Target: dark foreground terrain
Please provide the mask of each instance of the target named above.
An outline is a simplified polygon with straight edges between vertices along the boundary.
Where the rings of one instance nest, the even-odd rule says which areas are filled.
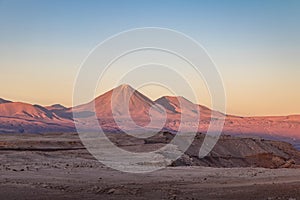
[[[223,136],[210,155],[202,160],[195,157],[197,143],[203,139],[200,134],[185,156],[165,169],[145,174],[133,174],[116,171],[104,166],[92,157],[82,145],[76,134],[17,135],[12,134],[8,135],[0,135],[0,199],[270,199],[284,199],[291,200],[300,198],[300,182],[299,153],[288,144],[257,139],[240,139]],[[155,137],[142,141],[118,135],[110,135],[111,139],[120,146],[126,149],[140,151],[146,144],[147,150],[164,144],[173,136],[166,133],[162,133]]]

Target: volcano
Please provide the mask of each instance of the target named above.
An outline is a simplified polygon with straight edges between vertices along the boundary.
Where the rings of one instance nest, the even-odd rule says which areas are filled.
[[[183,126],[185,131],[196,131],[206,133],[212,122],[225,117],[225,123],[222,132],[226,134],[232,135],[256,137],[256,136],[271,139],[283,140],[296,145],[300,145],[300,115],[283,116],[251,117],[244,117],[224,114],[210,109],[202,105],[195,104],[184,97],[180,97],[164,96],[154,101],[127,84],[123,84],[97,97],[93,100],[84,104],[69,108],[57,104],[45,107],[38,105],[34,105],[18,102],[12,102],[4,99],[0,99],[0,133],[13,132],[28,132],[32,133],[49,132],[76,132],[74,121],[88,131],[98,131],[99,124],[104,131],[111,132],[122,132],[122,130],[131,131],[148,131],[153,130],[157,131],[161,130],[165,130],[176,133]]]
[[[92,101],[86,104],[81,105],[73,108],[73,112],[80,112],[84,111],[90,112],[94,112],[98,118],[110,118],[114,117],[121,118],[126,118],[130,117],[136,119],[142,119],[149,118],[151,113],[154,116],[158,116],[164,113],[164,109],[160,106],[138,91],[134,89],[129,85],[123,84],[116,88],[111,90],[96,98]]]
[[[150,123],[155,121],[158,122],[165,116],[165,109],[160,105],[156,103],[138,91],[134,89],[129,85],[123,84],[101,95],[90,102],[73,108],[72,110],[75,118],[79,121],[83,121],[86,125],[88,130],[93,129],[93,126],[97,126],[99,122],[103,129],[109,132],[113,131],[114,132],[120,130],[118,126],[122,126],[123,129],[129,130],[145,128],[147,125],[151,125],[153,129],[155,125],[156,127],[160,123],[156,123],[156,125]],[[93,120],[96,116],[97,122]]]

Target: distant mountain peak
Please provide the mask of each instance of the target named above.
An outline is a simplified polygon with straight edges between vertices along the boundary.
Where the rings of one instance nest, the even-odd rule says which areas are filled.
[[[194,104],[194,103],[182,96],[163,96],[158,99],[154,101],[158,101],[165,100],[172,102],[184,102],[192,104]]]
[[[119,96],[119,95],[126,96],[130,95],[130,96],[134,94],[139,92],[136,90],[128,84],[123,84],[116,87],[95,98],[92,102],[106,101],[110,101],[112,97],[112,95]]]
[[[187,99],[181,96],[164,96],[154,101],[159,104],[160,104],[165,107],[167,103],[168,104],[172,104],[170,105],[177,107],[181,107],[181,103],[182,104],[186,106],[195,106],[197,105]]]
[[[121,84],[121,85],[117,87],[118,89],[118,87],[126,89],[132,89],[134,88],[130,85],[125,83],[126,84]]]
[[[113,91],[124,92],[132,92],[136,91],[133,87],[128,84],[123,84],[113,89]]]
[[[60,104],[54,104],[49,107],[51,107],[55,109],[66,109],[66,107]]]
[[[197,119],[197,115],[202,111],[202,115],[205,109],[209,117],[211,110],[205,107],[194,103],[182,96],[164,96],[154,101],[156,103],[173,112],[178,113],[185,114],[196,117]]]

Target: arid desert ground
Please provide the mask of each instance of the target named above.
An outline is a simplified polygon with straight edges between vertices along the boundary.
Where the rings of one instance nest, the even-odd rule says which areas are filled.
[[[170,167],[149,173],[135,174],[116,171],[105,166],[92,157],[81,144],[76,134],[52,134],[36,135],[26,134],[22,135],[12,134],[8,135],[0,135],[1,141],[0,160],[0,199],[116,199],[230,199],[284,199],[291,200],[300,198],[300,167],[270,169],[258,167],[242,167],[224,168],[197,166],[180,166]]]

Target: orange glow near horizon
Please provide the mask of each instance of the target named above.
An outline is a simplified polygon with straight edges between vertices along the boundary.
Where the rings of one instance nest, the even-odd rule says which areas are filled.
[[[274,91],[271,86],[264,86],[266,87],[257,91],[256,86],[245,88],[231,88],[227,85],[227,113],[242,116],[270,116],[287,115],[300,114],[300,110],[297,106],[300,101],[300,97],[299,93],[291,93],[287,90],[284,90],[286,85],[278,85],[277,88],[281,93]],[[11,91],[17,91],[16,94],[11,92],[3,93],[3,99],[19,102],[25,102],[33,104],[37,104],[45,106],[59,103],[67,107],[72,107],[72,86],[69,84],[65,84],[69,87],[60,88],[60,86],[51,84],[52,85],[41,85],[43,88],[36,87],[26,91],[24,87],[12,89]],[[151,99],[155,100],[162,96],[174,96],[174,94],[167,90],[157,87],[148,86],[139,89],[139,91]],[[198,103],[210,107],[210,102],[206,99],[202,99],[195,103]],[[48,91],[44,92],[43,87],[48,87]],[[4,91],[2,87],[0,91]],[[243,84],[239,85],[243,87]],[[103,93],[99,93],[100,96]]]

